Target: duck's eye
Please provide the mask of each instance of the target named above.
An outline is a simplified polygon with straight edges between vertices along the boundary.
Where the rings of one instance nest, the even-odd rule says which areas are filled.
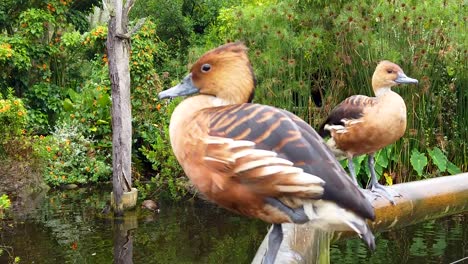
[[[211,70],[211,65],[209,64],[203,64],[201,67],[201,71],[205,73]]]
[[[392,72],[393,74],[393,70],[387,70],[387,73],[391,74]]]

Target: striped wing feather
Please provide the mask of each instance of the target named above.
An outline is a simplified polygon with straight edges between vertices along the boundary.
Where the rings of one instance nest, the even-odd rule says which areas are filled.
[[[320,136],[325,137],[330,136],[330,132],[325,129],[325,125],[337,125],[344,126],[346,125],[346,121],[359,119],[363,116],[363,112],[365,108],[372,106],[376,104],[376,98],[362,95],[355,95],[347,98],[334,108],[324,123],[320,127],[319,132]]]
[[[367,218],[374,218],[372,207],[355,187],[318,134],[306,123],[292,113],[269,106],[253,104],[237,105],[206,109],[210,117],[209,138],[205,139],[206,150],[204,159],[209,165],[222,171],[230,170],[236,172],[233,177],[237,177],[240,182],[251,185],[255,191],[273,197],[321,198],[334,200],[339,204]]]

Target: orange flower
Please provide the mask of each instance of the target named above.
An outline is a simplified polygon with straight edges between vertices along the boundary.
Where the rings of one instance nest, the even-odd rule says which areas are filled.
[[[49,2],[47,5],[47,9],[52,12],[55,12],[55,8],[53,6],[53,4],[52,6]]]
[[[46,146],[46,150],[49,152],[52,150],[50,146]]]
[[[78,243],[77,242],[73,242],[71,246],[72,250],[77,250],[78,246]]]
[[[18,112],[18,116],[23,116],[24,114],[20,109]]]
[[[160,110],[161,106],[161,104],[158,104],[156,107],[158,111]]]

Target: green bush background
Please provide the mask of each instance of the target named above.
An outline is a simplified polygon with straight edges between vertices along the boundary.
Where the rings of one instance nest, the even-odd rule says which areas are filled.
[[[317,128],[334,106],[352,94],[372,95],[370,80],[376,64],[385,59],[398,63],[408,75],[421,81],[418,86],[400,86],[395,90],[405,98],[408,110],[408,129],[403,139],[376,154],[376,172],[388,182],[401,182],[467,171],[468,157],[467,149],[468,119],[466,5],[459,1],[293,1],[238,1],[222,0],[188,1],[137,0],[132,12],[132,25],[138,18],[147,17],[145,24],[132,38],[131,68],[133,120],[133,175],[141,192],[149,196],[159,195],[175,199],[185,197],[190,187],[170,148],[167,129],[171,112],[179,101],[161,102],[156,99],[158,92],[177,83],[187,72],[188,66],[209,49],[230,41],[240,40],[246,42],[258,81],[255,101],[290,110]],[[20,4],[15,1],[3,1],[0,5],[0,88],[1,99],[0,110],[0,159],[24,159],[25,152],[33,152],[34,159],[42,163],[44,179],[53,186],[71,183],[83,184],[109,180],[111,176],[110,86],[105,52],[106,24],[89,24],[87,17],[101,1],[46,0]],[[368,173],[363,156],[354,160],[362,183],[366,182]],[[12,146],[25,145],[23,152],[14,152]],[[1,111],[7,101],[11,105],[8,111]]]

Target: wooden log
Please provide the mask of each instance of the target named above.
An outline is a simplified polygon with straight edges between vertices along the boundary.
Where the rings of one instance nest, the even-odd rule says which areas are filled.
[[[468,173],[458,174],[459,175],[441,177],[413,182],[397,184],[390,187],[402,195],[396,199],[396,206],[391,205],[387,200],[378,197],[373,203],[376,213],[376,220],[373,222],[369,222],[371,228],[376,232],[399,228],[428,220],[463,212],[468,210]],[[346,232],[338,232],[331,234],[315,228],[308,224],[299,225],[289,224],[283,224],[284,238],[277,257],[277,263],[329,263],[329,243],[334,241],[355,235],[354,233]],[[256,264],[261,262],[266,250],[268,235],[267,234],[252,262]]]

